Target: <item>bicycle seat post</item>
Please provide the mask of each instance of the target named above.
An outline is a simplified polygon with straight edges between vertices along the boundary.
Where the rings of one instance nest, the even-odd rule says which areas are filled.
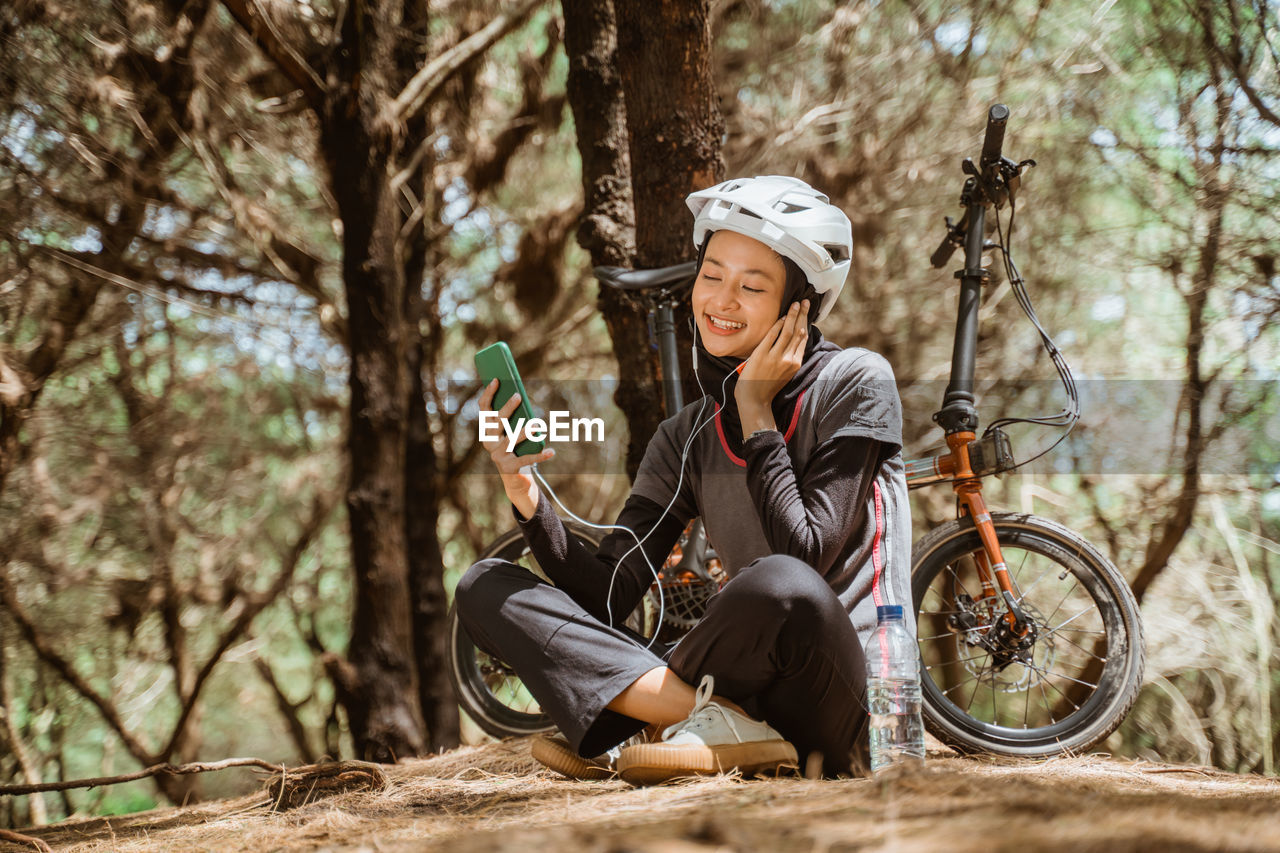
[[[674,311],[678,299],[665,294],[655,299],[650,310],[654,316],[654,329],[657,340],[663,379],[663,389],[664,403],[667,417],[672,416],[683,407],[682,393],[679,375],[679,361],[675,328]]]
[[[673,416],[683,406],[675,320],[675,309],[687,295],[696,275],[696,262],[690,261],[666,267],[648,270],[632,270],[611,266],[597,266],[593,272],[603,286],[642,296],[646,306],[650,332],[656,340],[661,366],[664,401],[667,417]]]

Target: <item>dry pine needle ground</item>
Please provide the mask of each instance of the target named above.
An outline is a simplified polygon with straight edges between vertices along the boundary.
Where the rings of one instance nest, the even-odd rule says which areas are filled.
[[[721,851],[969,851],[1280,850],[1280,781],[1202,769],[1089,757],[1034,761],[933,756],[924,771],[890,780],[809,781],[798,779],[751,781],[725,777],[636,790],[620,782],[576,783],[541,770],[529,757],[527,740],[513,740],[388,767],[384,789],[339,794],[276,812],[267,793],[226,801],[28,830],[58,851],[136,853],[166,851],[522,851],[544,849],[575,853],[679,853]],[[0,842],[0,851],[30,849]]]

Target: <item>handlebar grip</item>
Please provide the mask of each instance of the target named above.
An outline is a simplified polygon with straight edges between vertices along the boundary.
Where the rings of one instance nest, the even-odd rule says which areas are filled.
[[[1008,107],[1002,104],[995,104],[990,108],[988,116],[980,162],[980,167],[984,168],[992,163],[999,162],[1002,156],[1002,149],[1006,123],[1010,113]]]

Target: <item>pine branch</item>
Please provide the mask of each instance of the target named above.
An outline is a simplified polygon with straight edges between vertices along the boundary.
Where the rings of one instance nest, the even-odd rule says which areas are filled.
[[[519,0],[513,9],[496,17],[487,25],[445,51],[418,71],[389,106],[385,118],[389,125],[403,124],[423,108],[452,76],[522,22],[527,15],[544,0]]]
[[[189,696],[185,698],[180,715],[162,755],[171,755],[177,746],[203,687],[221,658],[236,640],[246,631],[253,620],[284,591],[294,574],[299,561],[321,528],[336,501],[336,495],[325,493],[313,502],[312,514],[286,556],[280,573],[269,589],[257,596],[251,597],[232,626],[227,629],[217,646],[197,675]]]
[[[268,15],[258,8],[256,0],[222,0],[223,5],[233,17],[288,79],[302,90],[313,109],[319,110],[326,95],[326,88],[323,81],[302,55],[287,43]]]
[[[312,696],[296,703],[291,701],[277,680],[269,663],[259,656],[255,656],[254,664],[263,680],[270,689],[275,699],[278,711],[285,722],[292,738],[304,762],[310,764],[315,762],[315,756],[308,741],[306,729],[299,716],[299,710]]]
[[[154,760],[154,755],[128,731],[113,704],[92,687],[52,645],[21,605],[7,573],[0,568],[0,600],[40,659],[56,671],[73,689],[97,708],[109,726],[121,740],[134,758],[144,763]]]

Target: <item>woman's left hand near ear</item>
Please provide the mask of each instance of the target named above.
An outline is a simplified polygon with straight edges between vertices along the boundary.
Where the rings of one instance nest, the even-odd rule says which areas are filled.
[[[793,303],[787,313],[774,324],[749,357],[736,385],[735,396],[745,437],[760,429],[774,429],[771,405],[773,398],[798,372],[803,361],[807,335],[808,299],[800,303]]]

